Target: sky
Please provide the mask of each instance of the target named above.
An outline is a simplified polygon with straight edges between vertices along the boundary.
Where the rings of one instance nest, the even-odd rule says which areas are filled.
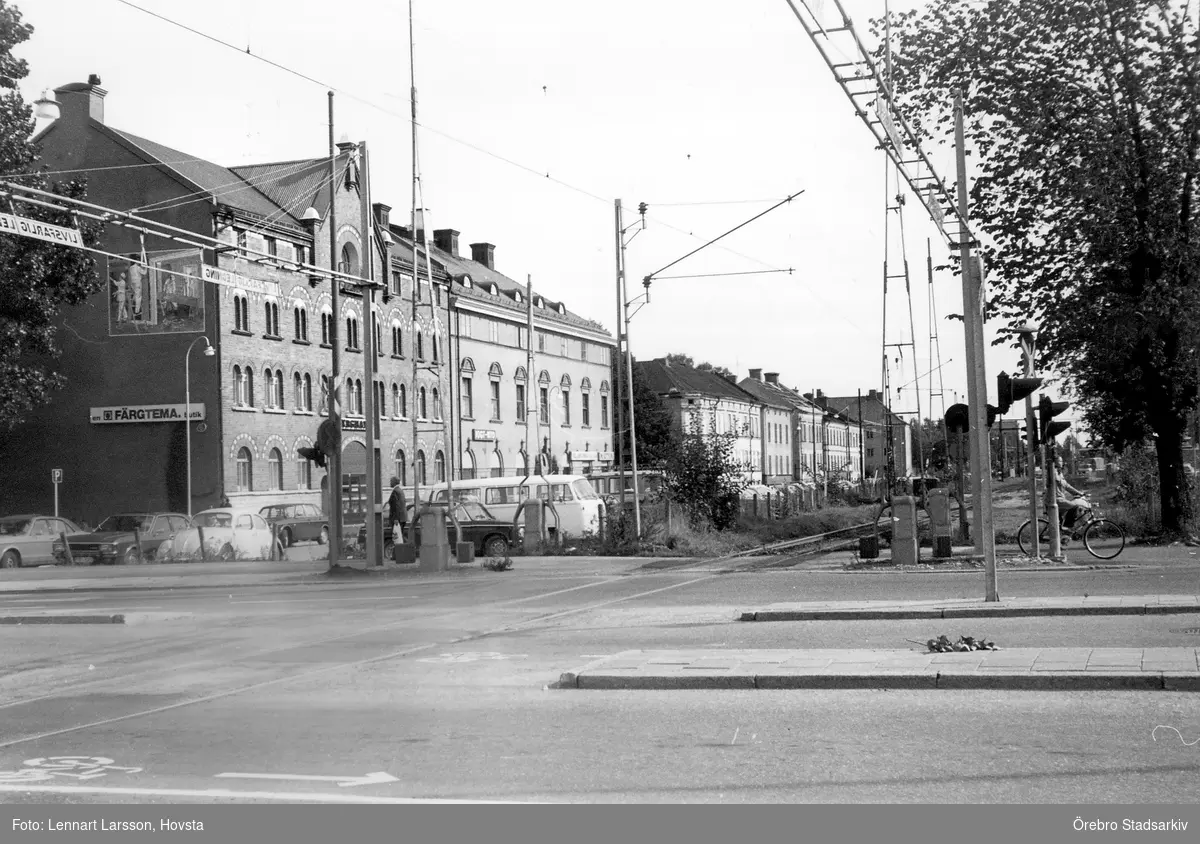
[[[903,249],[898,235],[900,214],[884,210],[897,188],[885,182],[885,160],[785,0],[617,0],[591,5],[549,0],[416,0],[413,5],[420,182],[433,227],[459,230],[460,254],[476,242],[494,243],[496,269],[614,331],[617,322],[615,200],[623,204],[631,298],[644,293],[640,280],[796,192],[802,194],[661,275],[749,274],[658,280],[629,325],[633,354],[642,360],[680,352],[746,376],[751,367],[777,372],[787,386],[845,396],[881,387],[884,328],[883,262],[896,274],[908,253],[913,331],[902,279],[892,281],[886,309],[887,343],[912,343],[890,349],[894,410],[926,415],[967,398],[963,323],[945,317],[961,312],[961,282],[946,269],[935,273],[932,288],[937,318],[930,329],[927,243],[936,266],[948,264],[950,250],[912,196],[905,207]],[[46,89],[101,76],[107,124],[225,166],[325,156],[328,145],[327,91],[335,90],[335,136],[369,143],[374,200],[391,204],[393,222],[407,222],[413,201],[408,3],[391,0],[135,0],[144,12],[121,0],[17,0],[35,33],[17,52],[31,67],[20,89],[29,101]],[[862,39],[873,45],[867,21],[884,10],[884,0],[842,0]],[[988,345],[987,381],[994,402],[995,373],[1020,365],[1016,351]],[[942,179],[954,179],[954,150],[944,146],[927,148]],[[640,202],[649,204],[644,231],[636,221]],[[890,0],[893,12],[913,8],[912,0]],[[155,14],[204,33],[188,32]]]

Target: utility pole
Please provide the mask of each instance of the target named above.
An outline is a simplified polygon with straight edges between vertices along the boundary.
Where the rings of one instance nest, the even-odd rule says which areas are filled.
[[[984,361],[982,268],[973,257],[969,230],[965,226],[967,215],[967,181],[965,155],[965,137],[962,92],[957,90],[954,102],[958,213],[963,225],[959,233],[968,379],[968,405],[971,417],[968,434],[971,445],[976,550],[984,556],[986,601],[995,602],[999,600],[998,591],[991,500],[992,493],[990,447],[987,423],[987,396]]]
[[[1040,556],[1038,529],[1037,485],[1035,476],[1036,464],[1036,448],[1037,426],[1033,406],[1032,394],[1025,397],[1025,411],[1027,431],[1026,452],[1026,461],[1027,483],[1029,494],[1029,517],[1031,528],[1031,539],[1032,557],[1037,560]],[[1018,328],[1019,339],[1022,349],[1023,375],[1028,378],[1034,377],[1036,345],[1036,325],[1026,325]]]
[[[329,559],[331,568],[338,566],[343,537],[343,519],[341,427],[341,405],[340,400],[341,374],[339,340],[340,300],[341,281],[336,274],[340,267],[339,261],[336,209],[337,174],[337,150],[334,133],[334,94],[331,90],[328,94],[328,118],[330,169],[329,186],[329,209],[328,220],[329,232],[330,266],[334,273],[331,277],[331,303],[332,313],[329,329],[330,341],[332,348],[332,368],[328,400],[328,411],[338,430],[337,445],[328,460],[327,480],[329,485],[331,530]]]
[[[628,298],[623,219],[621,200],[617,198],[615,211],[616,217],[617,257],[618,319],[618,357],[622,341],[624,346],[625,383],[627,406],[626,420],[629,433],[629,451],[632,486],[635,536],[638,540],[642,537],[636,435],[636,425],[633,390],[632,358],[629,332],[630,312],[630,303]],[[624,501],[622,482],[622,507]]]
[[[364,395],[363,408],[365,420],[366,472],[366,566],[383,565],[382,552],[381,524],[376,521],[376,507],[382,503],[376,446],[376,428],[379,418],[376,387],[377,351],[376,347],[374,301],[374,252],[375,240],[371,205],[367,145],[365,141],[359,144],[361,218],[364,268],[368,284],[361,287],[364,312],[363,331],[363,349],[364,379],[368,388]]]
[[[619,499],[622,516],[625,510],[625,473],[623,441],[625,412],[622,397],[624,392],[623,379],[622,345],[624,314],[623,280],[624,276],[624,255],[622,199],[615,199],[616,269],[616,285],[617,303],[614,393],[614,447],[619,479]]]

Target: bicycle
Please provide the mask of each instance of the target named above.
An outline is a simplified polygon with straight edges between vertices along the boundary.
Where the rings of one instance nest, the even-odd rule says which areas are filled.
[[[1062,525],[1062,519],[1065,513],[1060,518],[1060,531],[1065,543],[1068,536],[1072,539],[1082,539],[1085,547],[1092,556],[1106,560],[1115,558],[1123,550],[1126,540],[1125,531],[1116,523],[1102,516],[1097,509],[1089,505],[1080,515],[1073,527],[1069,529]],[[1032,546],[1030,526],[1030,520],[1026,520],[1020,527],[1017,534],[1018,544],[1023,554],[1029,555]],[[1049,546],[1049,521],[1045,518],[1038,518],[1038,537],[1039,545]]]

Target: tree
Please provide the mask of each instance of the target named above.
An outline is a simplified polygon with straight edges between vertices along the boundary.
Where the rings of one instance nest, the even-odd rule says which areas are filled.
[[[944,428],[942,421],[926,418],[914,432],[914,437],[919,437],[923,456],[927,464],[928,469],[938,476],[944,476],[950,471],[950,456]]]
[[[733,526],[737,518],[741,491],[748,486],[744,473],[747,468],[734,458],[738,434],[732,431],[717,433],[715,420],[710,422],[710,431],[705,435],[699,414],[691,414],[687,430],[669,456],[664,467],[663,489],[670,498],[681,506],[692,524],[696,526],[710,525],[720,530]]]
[[[62,306],[80,304],[101,288],[93,257],[85,251],[15,235],[0,235],[0,425],[10,427],[23,421],[28,412],[47,401],[53,391],[62,387],[66,380],[52,368],[59,351],[55,336],[57,319]],[[0,101],[0,170],[8,180],[75,198],[85,195],[80,182],[52,183],[35,170],[37,151],[31,140],[34,129],[31,108],[21,97],[16,84],[28,74],[27,62],[13,57],[12,49],[30,38],[33,28],[23,22],[18,8],[0,0]],[[24,204],[16,209],[20,215],[56,225],[80,228],[87,246],[96,244],[99,226],[78,224],[69,213]]]
[[[705,361],[694,367],[699,371],[712,373],[722,377],[736,384],[737,378],[736,374],[724,366],[715,365]]]
[[[676,364],[686,366],[690,368],[695,368],[694,359],[688,355],[680,353],[672,353],[665,356],[665,361],[669,364]]]
[[[673,427],[671,415],[660,398],[650,387],[640,367],[633,367],[633,394],[639,469],[662,466],[677,443],[677,434]],[[625,454],[628,454],[628,432],[624,436]]]
[[[1061,374],[1092,435],[1118,450],[1156,438],[1163,526],[1180,531],[1191,514],[1181,452],[1187,412],[1195,405],[1200,354],[1196,340],[1200,310],[1200,267],[1194,217],[1200,131],[1200,45],[1189,8],[1177,0],[991,0],[983,4],[933,0],[924,9],[892,16],[893,78],[901,112],[920,134],[944,143],[952,117],[953,91],[962,91],[967,140],[975,172],[970,213],[973,229],[995,246],[986,253],[990,314],[1015,322],[1039,321],[1039,356],[1044,366]]]

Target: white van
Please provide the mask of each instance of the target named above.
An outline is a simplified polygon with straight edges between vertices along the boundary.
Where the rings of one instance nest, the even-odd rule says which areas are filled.
[[[558,528],[564,535],[579,536],[594,534],[599,530],[601,509],[605,506],[585,475],[538,475],[527,477],[496,477],[451,481],[450,485],[455,501],[480,501],[497,518],[510,521],[515,517],[519,504],[530,498],[538,498],[553,504],[558,516]],[[447,503],[448,495],[445,485],[430,486],[426,495],[431,503]],[[547,526],[552,533],[556,526],[554,516],[547,513]]]

